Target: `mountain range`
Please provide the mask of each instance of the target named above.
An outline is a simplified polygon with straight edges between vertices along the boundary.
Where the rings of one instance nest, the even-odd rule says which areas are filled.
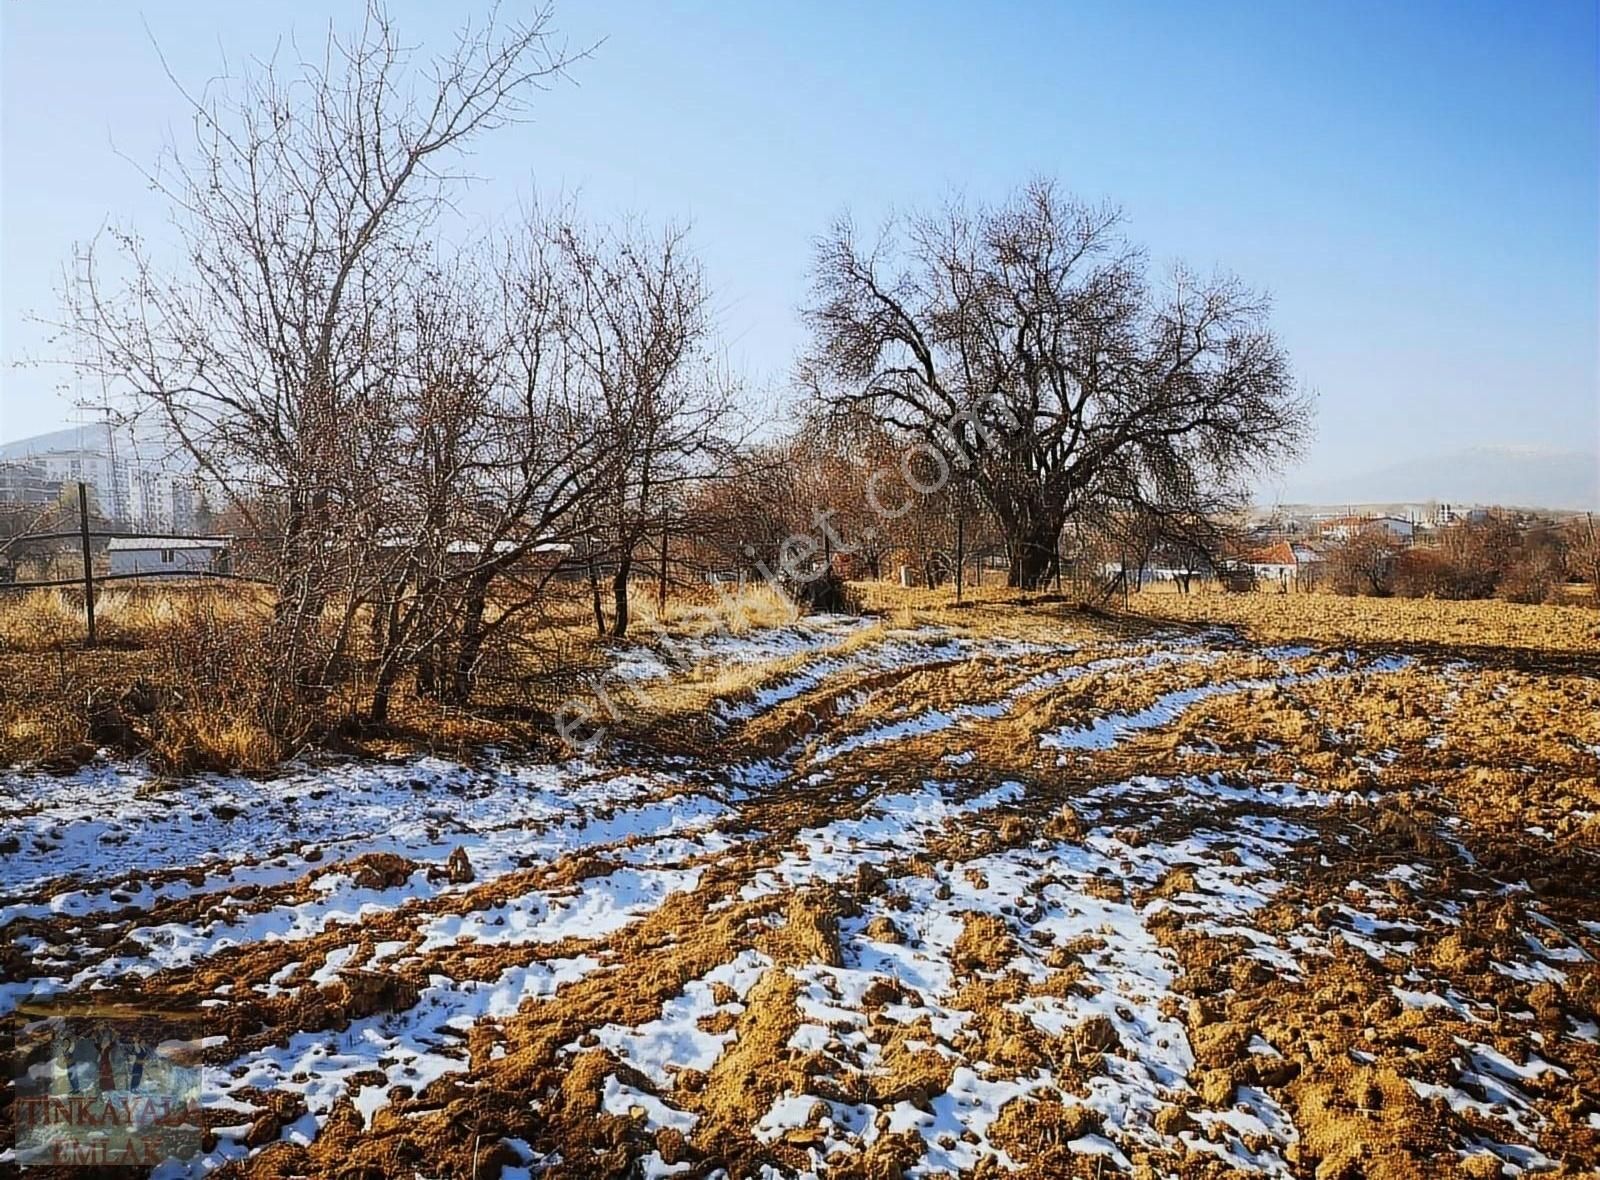
[[[1348,476],[1318,481],[1290,481],[1278,500],[1327,505],[1362,503],[1421,503],[1431,501],[1466,504],[1565,510],[1600,509],[1600,451],[1509,445],[1478,446],[1381,467]]]

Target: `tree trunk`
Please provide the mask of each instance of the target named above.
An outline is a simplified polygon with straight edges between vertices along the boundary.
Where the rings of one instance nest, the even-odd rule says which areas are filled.
[[[1059,521],[1041,526],[1037,525],[1012,532],[1009,528],[1007,538],[1010,563],[1007,586],[1028,591],[1047,587],[1056,567],[1056,550],[1060,527]]]
[[[374,602],[371,607],[374,617],[374,638],[380,642],[378,668],[370,703],[369,714],[371,721],[381,724],[387,721],[392,690],[399,677],[402,665],[400,648],[404,638],[401,628],[410,619],[402,620],[400,603],[409,580],[409,573],[403,575],[390,591],[387,601]]]
[[[964,504],[958,503],[956,527],[955,588],[955,595],[958,605],[962,600],[964,585],[965,543],[964,530]]]
[[[586,541],[585,546],[588,579],[591,595],[593,613],[598,636],[603,638],[606,634],[607,628],[599,585],[598,572],[593,552],[592,542]]]
[[[659,560],[658,601],[658,615],[664,619],[667,607],[668,579],[668,555],[669,537],[668,522],[665,511],[663,513],[661,536],[661,544]]]
[[[469,585],[460,639],[448,689],[448,700],[455,704],[464,704],[470,697],[474,673],[486,634],[484,623],[488,590],[493,578],[493,573],[476,575]]]
[[[370,721],[377,724],[383,724],[387,722],[392,691],[402,666],[398,659],[386,659],[379,667],[370,702],[369,713]]]
[[[1597,529],[1592,513],[1584,513],[1587,532],[1587,547],[1589,559],[1589,571],[1591,592],[1597,604],[1600,604],[1600,539],[1597,539]]]
[[[621,638],[625,636],[629,620],[629,610],[628,585],[632,559],[631,548],[626,548],[619,556],[617,569],[613,578],[614,614],[611,633],[614,638]]]

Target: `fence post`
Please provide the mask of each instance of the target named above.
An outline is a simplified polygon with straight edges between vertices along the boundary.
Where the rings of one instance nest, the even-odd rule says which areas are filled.
[[[668,563],[669,523],[665,507],[663,507],[661,537],[658,590],[658,617],[664,617],[666,612],[668,588]]]
[[[87,646],[92,649],[97,645],[96,632],[94,592],[92,570],[92,558],[86,485],[80,481],[78,487],[79,515],[87,632]]]
[[[965,538],[964,522],[965,518],[963,503],[958,499],[957,508],[955,590],[957,604],[962,603],[964,584]]]

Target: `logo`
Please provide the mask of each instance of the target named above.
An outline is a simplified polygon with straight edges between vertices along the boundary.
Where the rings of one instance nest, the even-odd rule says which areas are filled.
[[[147,1010],[128,1005],[40,1000],[22,1002],[17,1010],[14,1128],[14,1162],[21,1166],[153,1167],[168,1160],[189,1158],[199,1150],[201,1138],[199,1042],[191,1037],[197,1020],[194,1014]]]

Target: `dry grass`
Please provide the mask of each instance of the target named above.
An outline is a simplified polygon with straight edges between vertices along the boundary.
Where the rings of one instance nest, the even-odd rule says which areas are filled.
[[[279,761],[283,753],[283,745],[254,718],[247,716],[232,716],[199,710],[174,712],[151,741],[150,753],[160,765],[192,771],[268,770]]]
[[[230,626],[243,627],[262,621],[270,610],[270,598],[261,588],[240,583],[223,588],[209,583],[103,590],[96,594],[96,629],[101,645],[140,648],[152,648],[191,628],[196,614],[202,611]],[[54,588],[0,594],[0,653],[40,653],[82,647],[87,633],[81,592]]]
[[[91,723],[92,701],[115,700],[136,684],[155,687],[161,700],[155,713],[131,718],[134,745],[168,770],[265,768],[293,751],[308,735],[268,732],[250,695],[260,680],[262,625],[270,613],[270,597],[254,588],[204,586],[119,587],[101,595],[97,609],[102,648],[84,651],[81,597],[67,589],[0,595],[0,763],[70,763],[92,758],[101,746],[120,747]],[[1600,656],[1600,612],[1578,606],[1293,595],[1147,590],[1131,597],[1127,612],[1091,613],[1052,596],[1027,596],[999,585],[969,588],[958,606],[950,589],[907,589],[880,581],[855,587],[877,624],[845,636],[829,651],[838,657],[882,641],[888,631],[933,625],[976,637],[1000,635],[1042,643],[1136,633],[1154,623],[1228,624],[1263,644],[1290,641],[1510,652],[1521,658]],[[698,586],[676,595],[662,612],[648,583],[635,589],[633,627],[622,642],[596,636],[586,585],[562,586],[484,682],[471,707],[450,707],[405,691],[397,696],[389,725],[377,732],[361,722],[367,692],[359,670],[331,696],[310,732],[387,754],[419,749],[460,754],[487,743],[542,745],[557,740],[548,716],[572,696],[581,676],[608,668],[618,647],[718,634],[738,635],[793,623],[797,613],[788,598],[762,583],[741,590]],[[706,667],[623,694],[628,727],[697,729],[715,700],[739,697],[796,671],[805,659],[782,656],[771,661]]]
[[[0,597],[0,652],[33,652],[53,650],[82,640],[85,633],[85,622],[81,602],[72,605],[62,590],[45,589],[23,592],[12,592]]]
[[[1600,612],[1580,606],[1515,604],[1496,600],[1474,601],[1352,597],[1323,594],[1228,593],[1209,590],[1188,594],[1148,589],[1130,597],[1129,610],[1145,618],[1178,620],[1190,623],[1221,623],[1243,627],[1251,637],[1269,643],[1295,639],[1366,644],[1414,643],[1468,648],[1491,647],[1532,651],[1600,653]]]
[[[661,632],[673,635],[697,635],[715,632],[740,636],[754,630],[783,626],[793,622],[799,615],[794,603],[785,595],[765,583],[750,583],[742,587],[700,587],[679,591],[668,597],[665,612],[660,611],[658,596],[639,593],[630,604],[631,623],[640,633]]]
[[[147,753],[156,765],[171,772],[268,768],[301,745],[306,735],[269,732],[258,702],[271,597],[258,586],[173,583],[110,588],[97,596],[98,650],[86,650],[82,596],[73,590],[52,589],[0,594],[0,762],[67,765],[92,759],[100,748]],[[490,669],[470,707],[451,706],[404,691],[396,697],[388,725],[377,731],[361,722],[371,688],[360,666],[367,629],[356,627],[356,667],[309,723],[309,730],[385,754],[420,749],[457,754],[488,743],[541,744],[556,740],[547,716],[570,695],[573,675],[605,668],[618,647],[713,634],[739,635],[792,623],[798,615],[789,599],[763,583],[733,588],[696,587],[680,592],[659,612],[652,586],[635,586],[629,636],[621,641],[596,635],[587,585],[553,586],[541,614],[530,616],[504,656]],[[687,696],[670,687],[663,694],[663,708],[737,692],[771,671],[746,666],[693,676]],[[118,702],[131,691],[155,693],[159,704],[153,712],[129,713],[122,742],[93,723],[94,702]]]

